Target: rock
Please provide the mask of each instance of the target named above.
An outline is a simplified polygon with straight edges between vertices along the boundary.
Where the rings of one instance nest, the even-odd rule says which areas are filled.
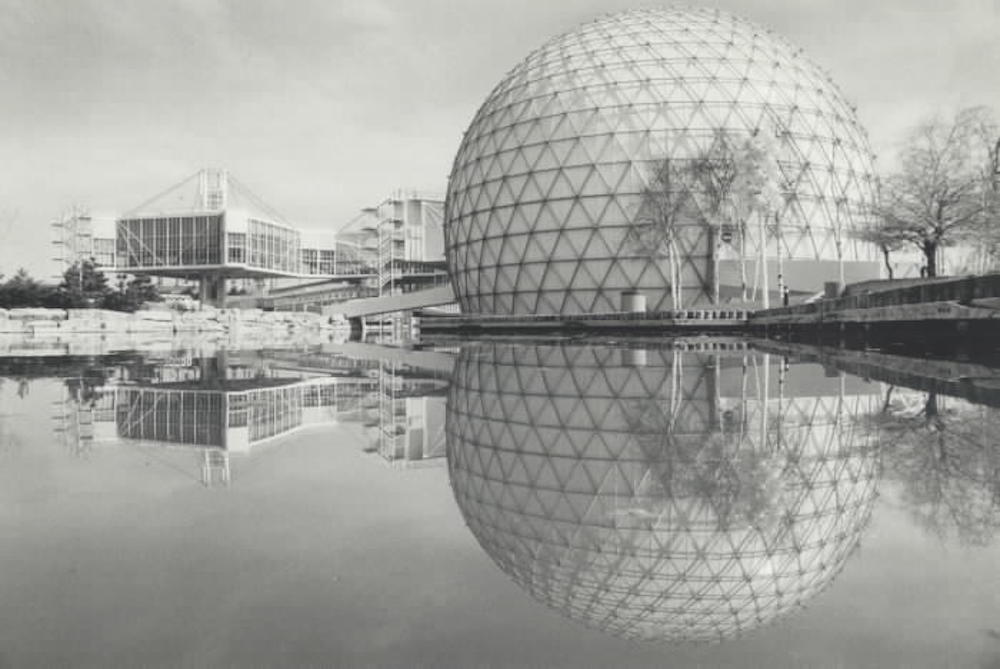
[[[25,328],[32,336],[57,335],[60,333],[60,321],[48,320],[31,320],[25,323]]]
[[[165,310],[161,311],[153,311],[142,310],[135,312],[134,317],[138,319],[147,321],[166,322],[172,323],[174,319],[173,313]]]
[[[67,316],[66,310],[60,309],[34,308],[15,308],[8,311],[9,318],[25,321],[42,320],[48,321],[65,320]]]

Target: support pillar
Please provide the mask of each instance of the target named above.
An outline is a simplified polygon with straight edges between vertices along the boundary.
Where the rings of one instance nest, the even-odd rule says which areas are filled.
[[[202,274],[199,278],[199,298],[202,304],[207,304],[219,308],[225,308],[226,296],[226,283],[225,276],[220,273],[214,273],[210,274]]]

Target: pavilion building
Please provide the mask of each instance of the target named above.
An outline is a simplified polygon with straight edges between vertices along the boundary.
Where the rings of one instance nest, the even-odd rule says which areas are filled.
[[[324,278],[356,274],[368,269],[356,245],[338,242],[333,232],[315,231],[307,232],[297,229],[224,170],[204,169],[117,219],[115,269],[120,272],[199,280],[199,297],[203,302],[224,307],[227,279]]]

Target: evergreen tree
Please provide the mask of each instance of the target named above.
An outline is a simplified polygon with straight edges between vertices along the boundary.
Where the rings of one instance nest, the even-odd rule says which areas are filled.
[[[105,301],[112,290],[108,285],[107,278],[98,267],[93,259],[89,259],[75,263],[64,272],[63,279],[58,289],[63,299],[64,306],[68,308],[83,308],[104,306]]]
[[[162,301],[157,287],[148,276],[136,276],[128,279],[126,275],[119,275],[117,290],[109,292],[103,301],[103,308],[133,312],[141,308],[144,303]]]
[[[0,284],[0,308],[40,307],[51,306],[59,306],[59,296],[54,288],[41,283],[32,278],[25,268],[20,268],[16,274],[8,280]]]

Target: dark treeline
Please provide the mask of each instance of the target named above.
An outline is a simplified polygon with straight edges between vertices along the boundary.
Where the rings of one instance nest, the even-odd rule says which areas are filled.
[[[62,280],[57,284],[46,284],[35,279],[23,268],[10,278],[0,277],[0,308],[44,307],[49,308],[99,308],[123,311],[134,311],[142,307],[142,303],[161,300],[158,290],[148,277],[141,276],[129,278],[120,274],[115,286],[110,285],[106,276],[91,259],[75,263],[64,272]]]

